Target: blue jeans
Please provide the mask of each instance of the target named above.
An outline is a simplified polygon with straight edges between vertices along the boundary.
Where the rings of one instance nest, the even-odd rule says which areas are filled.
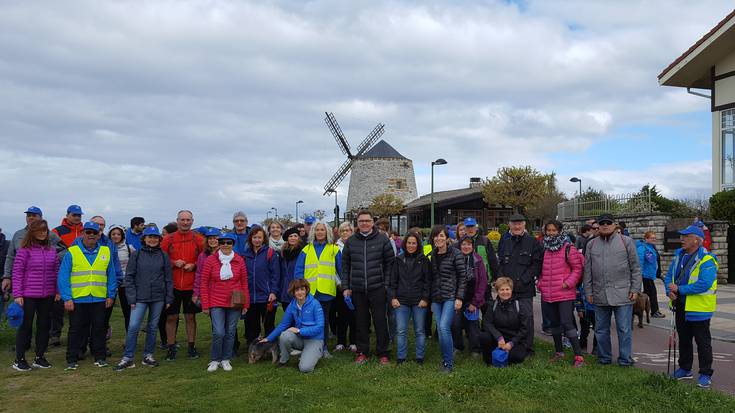
[[[126,336],[124,358],[132,361],[136,350],[138,334],[144,318],[146,311],[148,311],[148,319],[146,331],[146,336],[144,348],[144,356],[148,356],[153,355],[155,349],[156,339],[157,327],[164,305],[163,301],[155,302],[142,302],[136,303],[135,308],[131,310],[129,327]]]
[[[622,366],[629,366],[633,364],[632,353],[632,304],[620,306],[604,306],[596,305],[595,312],[595,335],[598,345],[598,359],[600,363],[605,364],[611,363],[612,357],[610,328],[612,315],[614,314],[617,328],[619,351],[618,364]]]
[[[443,362],[447,367],[452,368],[453,366],[453,339],[451,329],[455,311],[454,308],[454,300],[449,300],[439,303],[432,303],[431,308],[435,318],[437,325],[440,349],[442,356]]]
[[[240,318],[241,313],[241,309],[235,308],[213,307],[209,309],[212,327],[211,357],[211,361],[216,361],[231,360],[232,358],[237,324]]]
[[[405,360],[408,352],[407,333],[409,318],[413,317],[413,324],[415,336],[416,354],[416,359],[423,359],[425,351],[425,335],[424,326],[427,310],[426,308],[421,308],[417,305],[411,306],[402,305],[392,311],[395,315],[396,327],[397,357],[400,360]]]

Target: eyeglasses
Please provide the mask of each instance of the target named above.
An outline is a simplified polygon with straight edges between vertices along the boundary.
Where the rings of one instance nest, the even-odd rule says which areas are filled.
[[[234,242],[231,240],[219,240],[218,243],[220,245],[234,245]]]
[[[247,222],[246,220],[242,219],[239,219],[237,220],[232,221],[235,223],[243,223]]]
[[[90,230],[86,230],[84,231],[85,235],[96,235],[99,233],[96,231]]]

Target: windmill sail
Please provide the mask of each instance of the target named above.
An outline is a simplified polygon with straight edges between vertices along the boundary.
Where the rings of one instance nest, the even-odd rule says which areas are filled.
[[[342,153],[352,158],[349,143],[345,137],[336,119],[332,113],[326,113],[325,122],[330,130],[339,146]]]
[[[332,177],[325,186],[325,191],[324,196],[331,190],[337,187],[348,173],[352,165],[352,159],[347,159],[338,170]]]
[[[357,149],[357,156],[359,156],[366,152],[384,133],[384,125],[381,123],[376,126],[366,138],[360,144]]]

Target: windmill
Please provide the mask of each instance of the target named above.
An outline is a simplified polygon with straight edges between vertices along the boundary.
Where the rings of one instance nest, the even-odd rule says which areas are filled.
[[[358,146],[356,154],[352,154],[349,143],[343,133],[333,114],[325,112],[325,122],[333,135],[342,153],[347,156],[347,160],[341,165],[337,171],[326,184],[324,195],[334,192],[350,170],[354,161],[371,148],[375,143],[384,133],[384,124],[380,123],[376,126]]]

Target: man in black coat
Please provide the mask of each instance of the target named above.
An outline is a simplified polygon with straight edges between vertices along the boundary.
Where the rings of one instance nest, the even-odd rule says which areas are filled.
[[[358,352],[355,364],[363,364],[367,362],[369,354],[369,325],[372,316],[374,330],[376,334],[376,352],[380,359],[380,363],[384,365],[389,364],[388,353],[389,340],[387,327],[386,308],[387,297],[386,290],[395,256],[390,242],[387,236],[374,227],[373,215],[368,211],[360,211],[357,216],[358,231],[346,240],[342,255],[341,277],[344,289],[344,298],[351,297],[355,310],[356,341]]]
[[[498,248],[499,268],[499,276],[508,277],[513,280],[513,297],[517,299],[523,312],[530,315],[530,327],[527,331],[525,343],[530,352],[533,348],[534,329],[533,312],[533,298],[536,294],[535,283],[540,274],[544,251],[540,243],[526,231],[526,219],[523,215],[515,214],[510,217],[510,235],[502,238]],[[497,279],[495,273],[493,279]]]

